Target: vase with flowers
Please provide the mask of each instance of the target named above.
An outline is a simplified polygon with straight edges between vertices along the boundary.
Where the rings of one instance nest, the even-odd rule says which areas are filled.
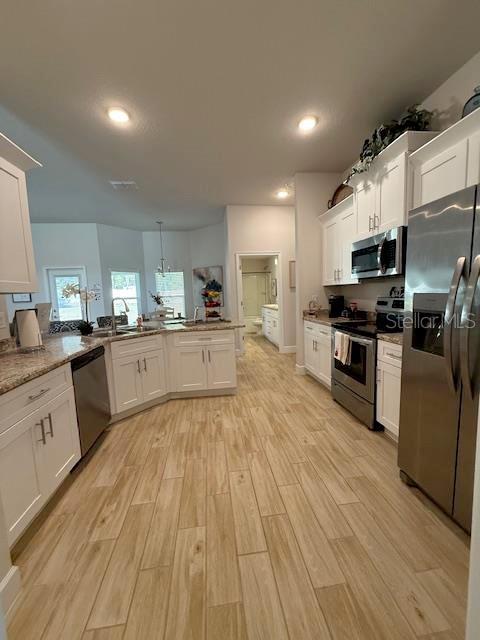
[[[206,318],[217,318],[221,317],[220,308],[222,305],[222,285],[217,280],[213,279],[206,282],[205,285],[201,291],[201,295],[204,301],[204,305],[206,309]]]
[[[63,288],[62,293],[62,297],[66,298],[66,299],[79,296],[80,300],[85,304],[85,319],[82,319],[78,324],[78,328],[81,334],[85,336],[91,335],[93,331],[93,323],[89,319],[89,305],[90,301],[94,300],[96,296],[96,292],[93,290],[88,290],[86,287],[82,288],[77,284],[70,283]]]

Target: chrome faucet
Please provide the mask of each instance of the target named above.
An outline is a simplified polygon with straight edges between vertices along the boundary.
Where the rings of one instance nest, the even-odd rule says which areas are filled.
[[[195,306],[194,311],[193,321],[194,323],[198,322],[199,318],[198,316],[200,309],[200,307],[199,306]]]
[[[127,313],[129,312],[129,308],[124,298],[118,297],[112,299],[112,303],[111,308],[112,315],[111,328],[113,333],[115,333],[117,329],[116,326],[114,303],[119,300],[122,301],[125,307],[125,312]]]

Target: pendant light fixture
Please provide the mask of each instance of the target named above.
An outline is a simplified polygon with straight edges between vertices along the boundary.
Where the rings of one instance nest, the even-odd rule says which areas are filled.
[[[159,226],[160,242],[160,257],[159,264],[157,268],[157,273],[161,274],[164,278],[166,273],[171,271],[171,267],[168,265],[166,265],[166,258],[164,257],[163,242],[163,236],[162,229],[163,221],[156,221]]]

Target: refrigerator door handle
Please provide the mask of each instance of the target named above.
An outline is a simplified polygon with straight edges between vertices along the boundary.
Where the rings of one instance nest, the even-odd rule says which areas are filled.
[[[466,258],[467,257],[463,256],[458,258],[451,282],[444,316],[444,346],[445,360],[448,384],[453,392],[456,393],[458,385],[458,380],[456,374],[456,368],[453,360],[452,341],[452,333],[455,309],[459,285],[465,268]]]
[[[473,398],[475,394],[474,380],[470,376],[470,332],[474,329],[470,325],[470,320],[472,312],[473,304],[480,274],[480,255],[477,255],[473,262],[469,281],[467,286],[464,305],[462,310],[461,323],[460,350],[460,361],[462,380],[464,386],[468,391],[470,397]]]

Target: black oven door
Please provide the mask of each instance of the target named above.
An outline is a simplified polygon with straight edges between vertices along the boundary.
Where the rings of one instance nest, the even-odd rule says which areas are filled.
[[[374,339],[365,338],[350,334],[351,348],[350,364],[342,364],[338,359],[333,356],[332,370],[333,378],[338,382],[369,402],[373,403],[375,398],[375,373],[376,343]],[[334,346],[334,332],[332,338]],[[334,353],[334,347],[331,352]]]

